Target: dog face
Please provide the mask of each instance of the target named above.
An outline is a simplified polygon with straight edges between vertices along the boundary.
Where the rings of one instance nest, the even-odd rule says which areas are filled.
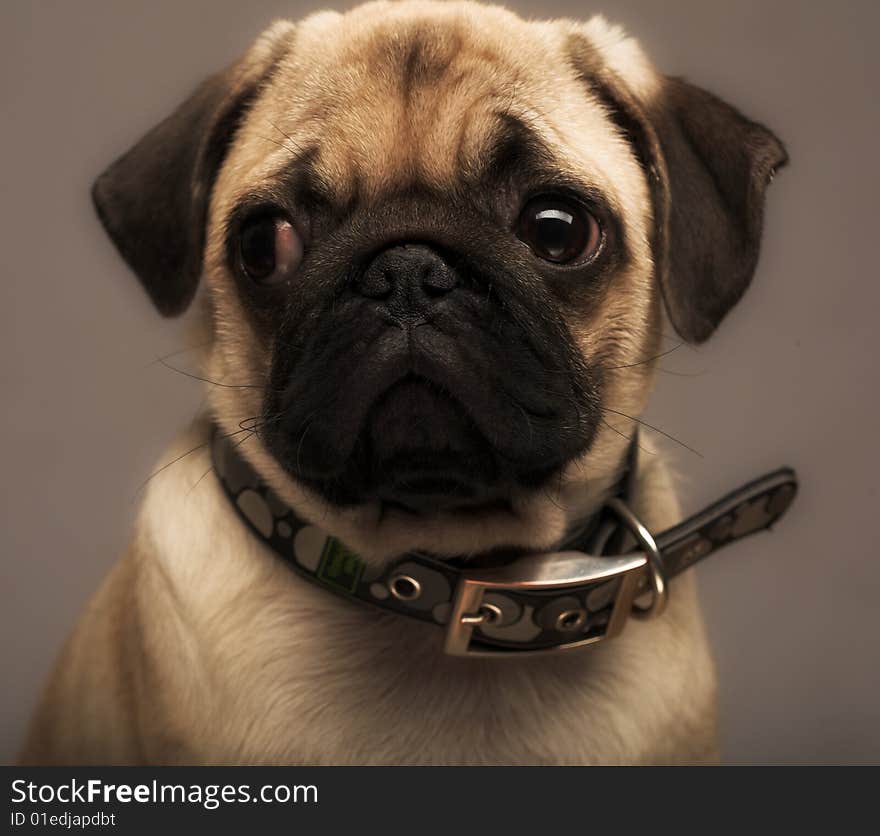
[[[93,196],[105,226],[163,314],[176,314],[188,305],[202,276],[213,338],[206,362],[213,414],[223,431],[243,438],[239,448],[293,506],[375,560],[414,547],[454,555],[501,545],[549,548],[574,516],[616,479],[634,420],[644,407],[661,338],[661,296],[677,331],[691,342],[706,339],[749,284],[757,260],[765,184],[786,155],[775,136],[702,90],[658,75],[633,42],[598,18],[588,23],[526,23],[505,10],[473,4],[370,3],[344,15],[321,13],[297,25],[276,23],[235,66],[213,78],[97,180]]]

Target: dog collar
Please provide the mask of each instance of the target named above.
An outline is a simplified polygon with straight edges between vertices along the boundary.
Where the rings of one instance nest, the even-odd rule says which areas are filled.
[[[668,581],[723,546],[771,526],[789,508],[798,487],[794,470],[783,468],[756,479],[661,534],[653,535],[629,507],[636,447],[633,442],[626,474],[598,514],[565,540],[558,551],[535,554],[495,551],[478,558],[441,559],[420,551],[404,554],[380,569],[369,566],[342,542],[302,519],[273,492],[227,438],[215,430],[211,445],[213,465],[225,492],[248,527],[298,574],[344,597],[446,628],[445,652],[452,655],[506,657],[571,649],[594,644],[619,634],[630,615],[646,619],[661,614],[669,596]]]

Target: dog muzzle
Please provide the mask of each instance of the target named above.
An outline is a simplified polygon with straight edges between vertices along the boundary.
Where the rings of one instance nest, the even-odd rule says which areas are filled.
[[[221,433],[215,431],[211,442],[213,465],[226,494],[247,525],[294,571],[326,589],[355,600],[446,629],[445,653],[458,656],[510,657],[567,650],[593,645],[618,635],[630,617],[651,618],[661,615],[668,601],[670,580],[707,556],[745,536],[771,527],[788,509],[797,491],[797,479],[794,470],[785,467],[752,481],[674,527],[654,535],[628,505],[634,487],[636,438],[631,445],[626,471],[599,513],[584,523],[553,552],[534,554],[495,551],[483,556],[441,559],[422,552],[407,553],[378,569],[369,566],[340,541],[301,519],[281,500]]]

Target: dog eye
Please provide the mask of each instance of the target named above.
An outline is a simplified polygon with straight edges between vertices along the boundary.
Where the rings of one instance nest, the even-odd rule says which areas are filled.
[[[601,242],[601,229],[597,220],[584,208],[574,201],[559,197],[539,197],[528,202],[520,215],[516,230],[517,237],[527,245],[539,257],[547,261],[560,264],[586,260],[595,254]]]
[[[241,266],[246,275],[253,281],[262,285],[277,284],[286,280],[301,262],[303,251],[301,239],[290,222],[282,218],[270,216],[262,216],[251,220],[244,225],[239,236],[239,251]]]

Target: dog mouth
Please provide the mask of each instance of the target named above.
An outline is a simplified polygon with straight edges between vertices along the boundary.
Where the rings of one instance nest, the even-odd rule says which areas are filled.
[[[310,386],[295,378],[294,398],[288,395],[281,422],[270,422],[269,449],[288,474],[330,503],[342,507],[377,504],[381,513],[393,509],[429,517],[452,512],[474,516],[494,511],[511,511],[523,494],[543,488],[571,458],[590,443],[590,433],[577,423],[578,415],[535,411],[531,403],[517,402],[514,381],[502,387],[462,367],[430,366],[415,355],[403,354],[400,361],[382,365],[364,361],[343,381],[337,381],[335,391],[325,379],[322,386]],[[529,386],[528,376],[517,381],[523,389]]]
[[[436,383],[415,374],[408,374],[381,393],[367,413],[352,453],[350,466],[342,477],[335,480],[336,491],[377,501],[385,508],[401,510],[417,514],[430,514],[442,511],[480,512],[492,508],[510,507],[497,459],[489,443],[461,402]]]

